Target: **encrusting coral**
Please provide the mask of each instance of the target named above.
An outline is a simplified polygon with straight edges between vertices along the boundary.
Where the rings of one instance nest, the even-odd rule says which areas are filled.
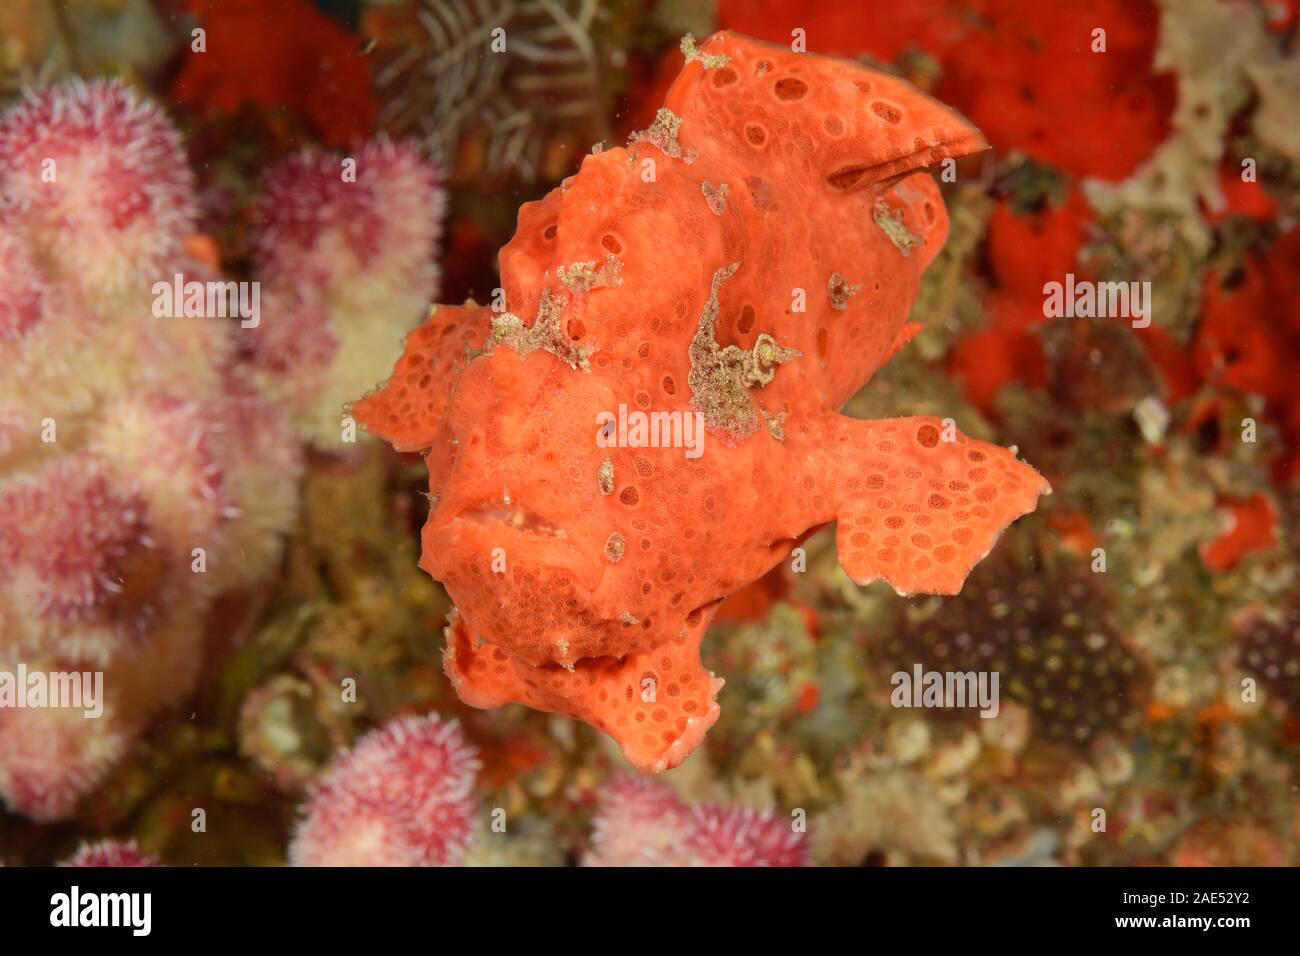
[[[0,670],[41,674],[102,671],[102,715],[88,720],[78,708],[0,708],[0,795],[13,810],[41,819],[65,817],[159,709],[184,697],[197,679],[204,650],[203,619],[215,595],[263,577],[278,559],[280,535],[294,520],[299,454],[292,428],[235,362],[237,323],[219,318],[173,318],[158,310],[155,283],[171,285],[174,276],[212,278],[185,253],[184,242],[194,229],[192,178],[177,133],[158,108],[121,83],[74,82],[35,93],[0,118],[0,262],[2,294],[0,389]]]
[[[501,252],[503,308],[439,306],[412,336],[387,385],[354,404],[356,420],[404,451],[425,451],[433,506],[423,533],[422,566],[445,585],[459,612],[449,627],[445,666],[462,700],[481,708],[516,702],[577,717],[614,736],[635,767],[658,773],[684,760],[717,718],[719,681],[699,661],[699,644],[720,600],[774,567],[809,530],[837,521],[840,561],[859,584],[884,577],[898,592],[955,593],[1007,524],[1032,508],[1047,483],[1007,450],[968,439],[935,417],[857,421],[836,412],[920,327],[906,322],[922,272],[945,242],[947,221],[938,188],[923,168],[984,148],[976,129],[900,80],[846,61],[803,55],[723,32],[700,45],[674,84],[654,126],[628,145],[586,156],[577,175],[520,212],[516,236]],[[677,442],[605,441],[620,407],[678,420]],[[620,283],[566,289],[559,268],[606,258],[621,262]],[[730,187],[722,215],[710,206],[703,182]],[[696,419],[707,429],[696,452],[680,448]]]
[[[905,671],[918,662],[924,669],[998,673],[1003,697],[1024,704],[1032,716],[1032,729],[1047,740],[1086,745],[1105,730],[1134,730],[1143,709],[1149,668],[1116,630],[1109,618],[1105,596],[1092,575],[1075,566],[1028,575],[1023,568],[1001,556],[986,561],[970,578],[962,595],[952,601],[926,602],[910,609],[900,604],[887,627],[881,654],[891,666]]]
[[[1259,681],[1266,695],[1278,699],[1285,708],[1300,709],[1300,594],[1293,594],[1283,607],[1274,609],[1267,615],[1258,608],[1244,615],[1237,628],[1236,639],[1239,664]]]

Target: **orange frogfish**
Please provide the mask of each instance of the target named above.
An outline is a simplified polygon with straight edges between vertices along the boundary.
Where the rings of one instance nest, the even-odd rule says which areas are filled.
[[[719,33],[700,45],[683,40],[687,61],[652,126],[622,147],[594,151],[562,186],[520,209],[516,234],[500,253],[502,285],[492,305],[437,306],[408,339],[390,381],[352,407],[356,420],[403,451],[422,451],[429,469],[431,510],[422,535],[421,567],[446,587],[457,608],[447,630],[444,669],[464,702],[485,709],[513,702],[581,719],[615,738],[633,765],[654,774],[677,765],[699,744],[719,713],[720,680],[701,665],[700,643],[720,601],[783,562],[810,532],[834,521],[839,562],[860,585],[882,577],[900,593],[954,593],[1010,522],[1033,509],[1047,482],[1011,451],[965,438],[942,419],[918,417],[863,421],[837,411],[919,328],[907,320],[923,271],[947,239],[946,207],[926,168],[987,147],[976,128],[899,79],[861,66]]]

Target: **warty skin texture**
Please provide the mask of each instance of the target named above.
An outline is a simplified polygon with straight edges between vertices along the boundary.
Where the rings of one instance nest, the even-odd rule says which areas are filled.
[[[953,593],[1011,520],[1032,509],[1047,483],[1009,451],[964,438],[935,418],[852,421],[837,410],[918,329],[907,320],[922,272],[946,239],[947,219],[938,188],[923,168],[984,148],[972,126],[898,79],[849,62],[803,54],[723,33],[702,44],[671,88],[657,124],[628,145],[587,156],[576,176],[520,212],[516,235],[500,254],[505,308],[439,306],[413,335],[388,384],[354,405],[356,419],[403,450],[426,452],[432,508],[423,533],[422,567],[444,584],[459,609],[448,629],[445,668],[462,699],[479,708],[515,702],[580,718],[615,737],[635,767],[656,774],[684,760],[716,719],[721,681],[700,665],[699,644],[721,599],[767,572],[814,529],[836,521],[840,562],[859,584],[883,577],[900,593]],[[637,410],[702,414],[708,429],[702,457],[689,459],[681,448],[603,448],[596,442],[597,416],[622,405]]]

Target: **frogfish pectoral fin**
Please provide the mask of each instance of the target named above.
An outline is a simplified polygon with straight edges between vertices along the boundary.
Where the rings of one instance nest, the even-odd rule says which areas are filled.
[[[1002,531],[1015,519],[1034,510],[1039,495],[1050,493],[1050,486],[1038,472],[1018,460],[1012,451],[963,436],[951,423],[931,416],[865,421],[839,417],[832,424],[834,454],[842,456],[837,484],[842,497],[837,509],[836,545],[841,566],[859,585],[883,578],[899,593],[958,594],[970,570],[990,551]]]
[[[388,381],[353,404],[350,410],[356,421],[369,431],[389,441],[399,451],[421,451],[434,443],[439,424],[445,415],[456,378],[469,360],[467,349],[483,347],[491,330],[490,309],[486,306],[471,305],[461,306],[437,305],[432,308],[425,321],[407,336],[402,357],[398,360]]]
[[[454,614],[445,633],[444,668],[460,698],[471,706],[486,709],[519,702],[532,708],[576,718],[614,737],[629,762],[644,773],[659,774],[678,765],[696,748],[720,713],[716,697],[724,682],[703,667],[700,657],[700,643],[717,607],[717,602],[690,615],[683,631],[651,651],[614,658],[581,659],[570,669],[556,665],[535,667],[513,659],[500,647],[475,641],[464,621]]]

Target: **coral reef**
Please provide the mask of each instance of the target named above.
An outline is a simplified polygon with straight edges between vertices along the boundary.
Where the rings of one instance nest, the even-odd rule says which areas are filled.
[[[606,0],[8,0],[0,13],[0,864],[231,866],[336,863],[489,866],[1275,866],[1300,863],[1300,574],[1300,418],[1295,397],[1300,229],[1295,0],[916,0],[909,2]],[[261,317],[166,317],[153,286],[181,282],[259,284]],[[895,681],[916,670],[1000,678],[996,710],[895,697]],[[1055,284],[1132,283],[1142,315],[1047,308]],[[80,706],[45,707],[84,674],[91,693]]]

